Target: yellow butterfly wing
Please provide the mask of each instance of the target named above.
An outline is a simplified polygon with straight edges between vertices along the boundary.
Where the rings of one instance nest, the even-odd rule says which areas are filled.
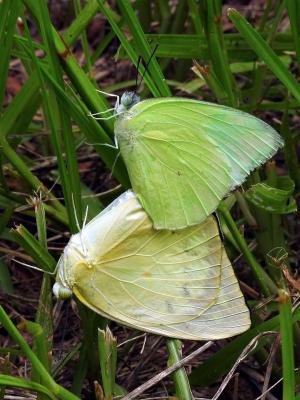
[[[129,191],[122,195],[116,202],[88,224],[80,234],[74,235],[66,249],[59,268],[59,276],[64,285],[71,287],[76,296],[86,305],[104,316],[129,326],[154,333],[173,337],[199,340],[223,338],[241,333],[249,327],[249,313],[220,239],[217,224],[212,216],[207,218],[202,224],[179,231],[155,231],[150,220],[133,193]]]

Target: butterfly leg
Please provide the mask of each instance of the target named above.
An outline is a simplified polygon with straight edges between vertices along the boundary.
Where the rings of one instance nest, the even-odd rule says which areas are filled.
[[[104,114],[115,110],[114,106],[113,108],[108,109],[104,111],[93,113],[89,112],[88,115],[89,116],[93,117],[97,115]]]
[[[102,91],[98,89],[96,89],[98,92],[110,97],[115,97],[117,99],[116,101],[116,105],[118,108],[120,101],[120,96],[113,94]]]

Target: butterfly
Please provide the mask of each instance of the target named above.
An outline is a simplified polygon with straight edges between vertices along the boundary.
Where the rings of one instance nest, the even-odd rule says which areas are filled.
[[[132,92],[125,92],[115,107],[115,138],[127,168],[133,189],[146,212],[150,215],[155,229],[179,229],[201,223],[215,210],[222,199],[244,181],[251,171],[273,156],[283,144],[283,140],[273,128],[261,120],[245,112],[216,104],[184,98],[156,98],[140,101],[139,97]]]
[[[152,223],[133,191],[129,190],[121,195],[109,206],[91,221],[78,233],[72,236],[58,263],[56,282],[53,289],[56,296],[66,298],[74,293],[81,302],[91,309],[103,316],[133,328],[165,336],[184,339],[201,340],[221,339],[239,334],[248,329],[250,325],[249,312],[223,245],[219,235],[218,226],[214,217],[210,216],[201,224],[181,230],[155,230]]]

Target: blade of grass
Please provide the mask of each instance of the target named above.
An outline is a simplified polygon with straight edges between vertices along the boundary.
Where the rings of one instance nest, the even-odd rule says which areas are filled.
[[[98,329],[98,344],[99,360],[101,372],[102,380],[102,384],[105,397],[108,400],[113,398],[114,393],[115,379],[117,363],[117,343],[116,339],[113,335],[108,326],[107,326],[105,330]]]
[[[62,205],[49,191],[30,170],[25,162],[16,153],[12,148],[7,141],[0,136],[0,148],[4,155],[11,163],[15,167],[18,172],[32,187],[34,189],[38,191],[41,190],[45,195],[48,199],[52,201],[52,205],[57,209],[53,211],[53,207],[48,206],[47,209],[49,212],[66,225],[68,224],[65,208]]]
[[[99,94],[90,79],[89,79],[72,54],[68,46],[51,24],[53,44],[67,74],[78,91],[90,109],[90,111],[99,111],[108,109],[108,103],[103,95]],[[39,12],[35,1],[31,0],[23,0],[31,13],[37,21],[38,20]],[[110,136],[113,137],[113,120],[102,120],[101,123]]]
[[[295,375],[294,371],[295,367],[294,358],[293,325],[291,298],[289,292],[285,289],[280,289],[278,294],[279,302],[279,313],[280,327],[281,343],[282,361],[283,383],[283,393],[282,400],[295,400]]]
[[[188,5],[189,9],[190,17],[192,21],[194,28],[195,33],[199,35],[202,35],[203,33],[203,27],[202,22],[200,16],[200,11],[198,2],[195,0],[187,0]]]
[[[193,397],[188,377],[184,366],[173,373],[173,377],[175,388],[176,393],[176,397],[180,400],[193,400]],[[180,341],[176,339],[167,339],[166,342],[167,347],[169,356],[168,363],[168,367],[178,362],[182,359],[182,355],[181,351],[182,345]]]
[[[293,95],[300,103],[300,85],[294,77],[285,66],[269,45],[264,41],[260,34],[256,31],[238,11],[234,9],[228,9],[228,15],[231,20],[237,29],[238,29],[245,39],[261,60],[263,60],[270,69],[274,74]]]
[[[82,47],[85,60],[85,69],[88,74],[92,73],[91,72],[92,66],[90,53],[88,41],[86,33],[85,29],[84,31],[83,29],[80,38]],[[82,10],[82,8],[80,0],[73,0],[74,9],[75,11],[76,17],[76,19]]]
[[[44,272],[39,298],[38,307],[35,320],[39,327],[41,328],[45,342],[43,347],[41,347],[42,344],[38,337],[34,339],[34,350],[39,357],[40,360],[44,359],[43,363],[49,373],[51,370],[51,359],[49,355],[52,354],[53,334],[53,329],[52,310],[53,306],[52,297],[52,280],[50,275]],[[47,232],[45,210],[43,203],[40,197],[35,197],[32,201],[35,210],[37,230],[38,240],[41,245],[44,249],[48,250],[47,241]],[[46,353],[39,354],[44,350],[44,346],[46,350]]]
[[[65,400],[79,400],[79,398],[56,383],[49,374],[42,363],[33,352],[23,337],[12,322],[1,305],[0,306],[0,321],[4,329],[8,332],[11,337],[20,347],[24,353],[30,361],[36,370],[38,371],[44,386],[56,396],[60,399]]]
[[[135,43],[135,47],[139,50],[139,54],[143,59],[146,65],[147,73],[151,74],[151,77],[159,92],[159,96],[167,97],[171,95],[171,93],[154,54],[152,54],[152,51],[147,41],[144,33],[138,19],[135,14],[133,9],[128,1],[129,0],[117,0],[118,7],[121,11],[125,21],[131,32]]]
[[[115,21],[112,13],[110,9],[104,5],[104,0],[97,0],[100,8],[102,12],[108,20],[113,30],[120,41],[123,47],[127,53],[133,64],[137,67],[138,61],[138,55],[134,49],[129,43],[127,39]],[[141,64],[139,68],[142,76],[145,74],[144,79],[147,86],[154,96],[159,97],[160,93],[152,79],[149,74],[145,73],[145,68]]]
[[[295,141],[290,131],[289,122],[289,113],[287,107],[282,119],[281,129],[281,133],[284,139],[285,143],[284,149],[285,159],[289,173],[291,177],[295,183],[296,189],[299,190],[300,188],[300,173],[299,164],[296,147],[295,145]]]
[[[16,242],[25,249],[25,250],[34,260],[40,268],[46,272],[53,273],[56,267],[56,261],[50,254],[30,232],[24,227],[24,226],[20,225],[16,228],[11,230],[11,233]]]
[[[193,386],[198,386],[203,387],[211,385],[219,379],[230,370],[231,367],[239,356],[239,355],[243,350],[257,334],[268,331],[280,331],[280,316],[276,316],[256,325],[251,329],[234,339],[229,343],[225,345],[218,351],[205,361],[199,367],[195,368],[189,376],[190,384]],[[300,320],[300,306],[294,312],[292,318],[292,323],[294,324]]]
[[[57,159],[59,172],[68,214],[71,232],[74,233],[78,231],[77,220],[81,225],[82,215],[82,209],[80,189],[80,181],[74,141],[71,128],[71,122],[69,116],[65,112],[63,103],[56,99],[55,94],[51,89],[50,94],[46,89],[45,83],[37,62],[35,62],[35,67],[37,68],[40,82],[44,108],[51,133]],[[54,78],[62,88],[64,86],[62,71],[57,56],[52,35],[51,23],[46,3],[42,0],[39,0],[37,3],[41,18],[39,25],[43,42],[48,56],[50,70]],[[31,44],[31,38],[27,29],[27,36]],[[62,139],[58,136],[59,129],[61,129]],[[65,153],[65,159],[64,161],[63,152]]]
[[[236,92],[237,91],[233,75],[230,70],[228,57],[223,36],[223,31],[221,23],[221,11],[220,2],[217,0],[210,0],[206,2],[207,7],[206,18],[207,21],[205,25],[208,45],[210,52],[213,69],[222,85],[227,93],[229,106],[238,107]]]
[[[113,143],[101,126],[92,118],[88,116],[88,110],[85,104],[79,99],[75,97],[72,99],[56,82],[48,72],[46,68],[42,68],[43,73],[47,79],[55,89],[57,94],[68,106],[68,110],[79,127],[86,136],[88,143],[91,143],[95,148],[95,149],[107,166],[108,166],[111,170],[117,156],[116,150],[105,146],[105,144],[113,144]],[[121,159],[119,159],[112,173],[126,189],[130,186],[129,180],[126,169]],[[76,100],[77,104],[74,104]]]
[[[0,115],[2,114],[3,104],[5,94],[7,77],[9,68],[9,64],[11,52],[11,48],[13,43],[13,39],[16,27],[16,21],[21,9],[22,4],[17,0],[12,0],[3,5],[2,3],[0,10],[0,19],[1,23],[0,34],[1,61],[0,66]]]
[[[0,374],[0,385],[9,387],[16,388],[33,391],[39,393],[46,395],[49,399],[54,400],[58,399],[55,395],[44,386],[39,384],[38,383],[29,381],[25,379],[8,375]]]
[[[294,45],[295,47],[297,60],[298,64],[298,68],[300,68],[300,28],[299,24],[300,16],[300,5],[298,1],[292,0],[286,0],[285,2],[287,10],[288,10],[288,14],[290,21],[291,30],[293,35]]]
[[[42,327],[38,323],[30,321],[26,321],[24,320],[18,325],[18,329],[22,331],[27,331],[34,339],[34,352],[47,371],[50,373],[49,350],[45,333]],[[39,372],[35,370],[33,365],[32,378],[36,382],[40,383],[39,377]]]
[[[256,260],[253,255],[249,249],[245,240],[239,231],[224,201],[219,205],[218,210],[223,217],[227,226],[234,238],[244,256],[247,261],[250,268],[262,292],[266,297],[273,293],[277,293],[277,288],[273,281]]]

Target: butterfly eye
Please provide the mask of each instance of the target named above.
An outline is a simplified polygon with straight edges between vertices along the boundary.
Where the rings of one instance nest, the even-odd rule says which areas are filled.
[[[124,107],[128,109],[140,101],[140,97],[133,92],[126,92],[122,95],[121,99],[121,103]]]
[[[70,298],[72,295],[72,291],[70,288],[63,286],[58,282],[57,282],[53,285],[53,289],[52,289],[54,294],[57,298],[66,299]]]

